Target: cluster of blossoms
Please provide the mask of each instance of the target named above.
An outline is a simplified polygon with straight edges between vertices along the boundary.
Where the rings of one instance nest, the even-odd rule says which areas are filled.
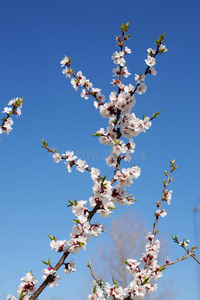
[[[133,275],[133,279],[127,287],[122,287],[118,285],[114,280],[112,286],[108,283],[103,285],[102,281],[94,281],[93,284],[94,287],[91,294],[88,297],[88,299],[99,300],[104,300],[108,299],[112,300],[116,299],[120,300],[143,299],[146,294],[151,294],[157,290],[157,285],[155,281],[160,278],[165,267],[159,265],[157,260],[160,248],[160,241],[155,239],[156,232],[156,228],[159,216],[164,216],[161,207],[165,200],[169,205],[171,201],[172,191],[167,191],[167,186],[171,181],[170,175],[177,167],[174,166],[174,159],[171,163],[171,168],[170,173],[164,172],[167,177],[167,181],[163,180],[164,188],[162,195],[161,201],[157,203],[157,207],[159,207],[160,214],[156,213],[156,220],[154,226],[153,233],[149,232],[146,237],[148,241],[145,248],[145,251],[142,255],[139,262],[133,259],[128,259],[124,262],[126,265],[126,270]],[[186,247],[189,241],[179,242],[179,245]],[[174,263],[171,263],[168,257],[167,257],[165,266]],[[145,264],[143,268],[140,267],[142,262]],[[117,171],[115,176],[120,175]],[[131,168],[130,171],[134,174],[133,170]],[[135,172],[137,175],[137,166]],[[124,171],[122,168],[122,174]]]
[[[128,286],[124,288],[120,286],[114,281],[112,286],[107,282],[104,286],[101,282],[101,286],[95,281],[93,281],[93,286],[95,287],[92,292],[88,297],[88,299],[98,300],[103,299],[103,300],[108,299],[112,300],[116,299],[120,300],[127,299],[142,299],[147,294],[151,294],[157,290],[157,284],[151,282],[156,280],[162,276],[162,267],[158,266],[157,258],[159,251],[160,247],[160,243],[157,239],[154,243],[153,240],[153,236],[150,232],[146,237],[149,241],[146,246],[146,251],[142,256],[140,260],[146,264],[148,262],[148,268],[140,268],[141,263],[136,260],[132,259],[127,259],[124,263],[126,264],[126,268],[127,272],[132,273],[133,279]]]
[[[168,191],[166,189],[165,193],[164,191],[163,200],[167,202],[168,204],[169,205],[170,205],[172,197],[172,190]]]
[[[31,298],[28,298],[33,295],[33,294],[36,290],[36,286],[38,285],[38,282],[33,275],[31,270],[31,272],[27,272],[25,277],[21,278],[22,283],[18,286],[17,292],[19,299],[27,300]],[[60,281],[61,277],[60,275],[56,275],[56,270],[51,266],[50,261],[46,262],[42,261],[49,266],[48,267],[42,270],[43,274],[42,279],[44,282],[49,275],[51,278],[48,283],[48,286],[51,288],[58,285],[58,281],[59,279]],[[76,271],[76,265],[72,259],[69,263],[65,263],[65,267],[64,272],[67,274],[69,274]],[[53,251],[54,247],[58,252],[64,251],[64,247],[62,247],[62,250],[60,250],[61,244],[65,242],[66,241],[58,241],[54,238],[52,238],[51,245]],[[17,298],[9,294],[8,293],[7,298],[9,300],[17,300]]]
[[[52,250],[56,250],[58,252],[66,251],[72,253],[70,254],[75,254],[81,250],[79,249],[85,250],[90,237],[98,237],[105,228],[104,225],[100,224],[90,224],[89,219],[89,211],[87,207],[86,209],[86,205],[87,201],[82,200],[73,202],[69,200],[70,204],[69,206],[72,206],[72,211],[75,215],[77,218],[76,225],[73,226],[72,231],[70,235],[70,240],[66,241],[67,240],[58,240],[54,237],[50,237],[51,239],[50,245],[52,249]]]
[[[91,224],[87,221],[81,224],[74,225],[72,229],[72,234],[71,232],[70,237],[71,239],[67,242],[68,246],[68,249],[67,249],[71,254],[75,254],[81,250],[79,249],[85,250],[86,248],[86,246],[89,240],[89,236],[94,237],[98,237],[104,229],[104,225],[100,224]]]
[[[184,240],[178,243],[181,247],[186,248],[188,245],[190,241],[191,240],[187,240],[183,239]]]
[[[143,117],[143,119],[137,118],[131,111],[136,102],[134,95],[136,91],[139,95],[145,93],[147,88],[144,82],[146,74],[156,75],[157,73],[153,66],[156,63],[155,56],[159,53],[167,51],[166,47],[162,45],[163,36],[162,35],[157,43],[157,50],[148,49],[148,56],[145,61],[148,66],[143,74],[139,75],[135,74],[135,79],[137,84],[135,88],[132,84],[126,85],[122,84],[121,78],[123,76],[127,78],[130,74],[126,66],[125,55],[132,52],[127,46],[123,51],[122,46],[125,39],[125,36],[123,42],[120,37],[117,37],[121,51],[113,54],[112,58],[115,64],[120,65],[113,69],[114,76],[118,76],[118,79],[112,81],[113,86],[118,85],[118,95],[116,91],[111,92],[109,96],[109,102],[100,105],[95,102],[94,101],[95,107],[99,107],[101,116],[109,119],[108,126],[106,130],[102,128],[95,134],[99,136],[100,143],[107,145],[112,146],[111,152],[110,156],[106,160],[107,164],[112,167],[116,167],[118,158],[119,158],[121,153],[124,153],[123,158],[128,161],[131,159],[130,152],[133,153],[135,146],[130,148],[125,146],[125,145],[121,139],[121,136],[129,139],[129,144],[132,144],[132,137],[136,137],[139,133],[144,132],[152,126],[150,117]],[[150,65],[150,60],[154,60],[154,64]],[[118,147],[115,147],[117,143]]]
[[[21,279],[22,283],[18,286],[17,293],[19,299],[28,300],[30,296],[36,289],[37,284],[38,286],[38,282],[33,275],[32,272],[27,272],[25,277],[22,277]],[[17,300],[17,298],[9,294],[7,296],[7,300]]]
[[[3,118],[2,122],[3,121],[1,126],[0,127],[0,134],[4,133],[9,134],[13,128],[12,129],[13,121],[11,116],[15,114],[16,115],[20,116],[21,115],[21,111],[22,107],[23,99],[21,99],[18,97],[9,101],[8,106],[11,106],[9,107],[4,107],[4,110],[1,112],[7,114],[7,117]]]
[[[139,167],[135,166],[131,167],[133,168],[124,169],[124,167],[121,172],[119,171],[117,171],[114,177],[119,182],[120,186],[124,187],[125,186],[129,186],[133,183],[132,179],[134,178],[138,178],[140,175],[141,169]]]
[[[22,283],[19,285],[17,291],[18,299],[29,300],[31,295],[35,292],[37,288],[38,282],[33,275],[32,270],[31,272],[27,272],[25,276],[21,278]],[[17,300],[17,298],[16,297],[11,295],[12,294],[8,294],[7,296],[7,300]]]
[[[136,117],[134,113],[130,112],[136,101],[133,93],[144,94],[147,88],[144,83],[146,74],[148,73],[153,75],[157,75],[154,66],[156,62],[155,57],[157,54],[167,51],[166,47],[161,44],[164,36],[159,39],[156,50],[149,48],[148,50],[148,56],[145,61],[148,66],[143,74],[139,75],[135,74],[135,79],[138,85],[134,88],[132,84],[126,85],[122,84],[121,77],[123,76],[127,78],[130,74],[126,66],[125,55],[132,52],[127,46],[123,49],[123,43],[126,38],[122,41],[121,37],[117,37],[118,44],[121,48],[119,52],[115,51],[112,57],[114,63],[119,66],[113,69],[114,76],[119,77],[111,83],[117,85],[119,90],[117,95],[116,91],[111,92],[108,103],[104,103],[105,97],[100,92],[100,90],[93,90],[92,83],[82,75],[82,71],[79,71],[76,76],[74,72],[71,68],[71,59],[66,56],[61,62],[61,66],[67,66],[62,72],[68,76],[74,75],[71,81],[76,91],[79,85],[83,86],[82,96],[86,97],[90,94],[95,97],[97,101],[94,102],[95,107],[99,108],[101,116],[109,119],[108,125],[107,129],[102,128],[94,135],[98,135],[100,143],[107,145],[112,146],[111,153],[106,160],[107,164],[112,167],[116,167],[120,157],[129,162],[131,158],[130,153],[134,152],[135,145],[132,141],[132,137],[136,137],[139,133],[144,132],[151,127],[152,124],[149,117],[144,117],[142,120]],[[121,135],[129,139],[129,145],[134,144],[134,147],[127,147],[125,143],[121,139]],[[54,155],[59,158],[58,154]],[[88,92],[90,88],[92,91]],[[123,158],[121,155],[123,153]]]
[[[77,160],[77,156],[75,156],[73,151],[66,151],[65,153],[61,155],[57,152],[54,152],[53,156],[54,160],[54,162],[58,163],[59,162],[62,160],[65,160],[65,162],[68,172],[71,172],[72,170],[72,166],[75,165],[77,170],[83,173],[88,167],[89,166],[85,163],[87,162],[80,159]]]
[[[66,55],[61,61],[61,67],[65,67],[66,68],[62,70],[63,75],[64,73],[69,79],[72,75],[73,78],[71,78],[71,83],[75,91],[77,91],[79,86],[83,87],[81,94],[81,97],[86,99],[87,101],[89,98],[88,94],[94,96],[99,103],[103,103],[105,100],[105,96],[101,93],[101,89],[95,88],[93,86],[92,82],[84,76],[81,71],[78,71],[77,74],[72,70],[71,65],[71,58],[68,58]]]
[[[125,66],[126,62],[124,57],[125,57],[126,54],[130,54],[132,52],[131,49],[129,49],[126,45],[125,49],[119,52],[115,51],[115,52],[111,58],[113,60],[114,64],[119,65],[122,67]]]
[[[92,300],[105,299],[104,296],[103,290],[102,289],[95,280],[92,283],[93,287],[93,291],[92,294],[88,295],[88,300]]]
[[[49,281],[48,286],[51,288],[58,285],[58,281],[56,281],[61,279],[61,276],[59,275],[55,275],[56,271],[55,270],[52,266],[49,266],[49,267],[42,270],[42,271],[44,274],[42,277],[42,279],[44,282],[49,275],[51,276],[51,280]]]

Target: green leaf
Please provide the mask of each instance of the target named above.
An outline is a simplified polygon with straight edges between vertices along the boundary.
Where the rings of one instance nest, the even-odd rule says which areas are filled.
[[[115,285],[117,285],[117,282],[115,280],[114,275],[112,278],[114,286]]]
[[[120,27],[120,28],[122,31],[123,34],[125,32],[129,29],[130,25],[129,27],[129,23],[128,21],[125,25],[124,22]]]
[[[150,50],[149,55],[149,56],[153,57],[153,55],[154,55],[152,50]]]
[[[77,243],[81,246],[86,245],[84,244],[86,243],[82,242]]]
[[[171,166],[173,166],[175,162],[175,159],[171,160],[170,159]]]
[[[126,264],[128,264],[128,262],[124,260],[121,261],[124,262]]]
[[[20,294],[19,298],[22,299],[24,298],[25,294],[24,295],[23,290]]]
[[[102,178],[100,178],[100,180],[103,184],[106,179],[107,175],[106,175]]]
[[[101,136],[101,134],[97,132],[93,135],[91,136]]]
[[[66,207],[75,206],[79,203],[77,202],[76,199],[74,199],[75,201],[76,202],[74,202],[69,199],[68,200],[70,204]]]
[[[156,45],[159,46],[160,42],[156,37]]]
[[[42,139],[42,142],[43,146],[41,147],[47,148],[49,143],[46,142],[46,141]]]
[[[45,147],[46,145],[47,144],[45,140],[42,139],[42,142]]]
[[[77,224],[79,224],[79,220],[73,219],[72,220],[73,222]]]
[[[143,285],[144,284],[148,283],[148,282],[150,278],[146,278],[144,275]]]
[[[121,30],[124,31],[124,25],[123,23],[120,27]]]
[[[162,35],[159,35],[160,41],[163,41],[164,39],[165,33],[164,31]]]
[[[167,268],[162,266],[157,270],[161,272]]]
[[[154,113],[152,118],[157,118],[157,116],[162,112],[160,111],[155,113]]]
[[[50,258],[49,258],[47,262],[42,260],[43,263],[49,266],[51,265]]]
[[[56,237],[54,236],[52,237],[51,235],[47,234],[48,236],[51,240],[55,240],[56,242]]]
[[[67,207],[74,206],[76,204],[74,202],[69,199],[68,200],[70,204],[68,205],[67,206]]]
[[[129,22],[127,22],[125,26],[127,27],[125,28],[129,28],[130,26],[129,27]]]

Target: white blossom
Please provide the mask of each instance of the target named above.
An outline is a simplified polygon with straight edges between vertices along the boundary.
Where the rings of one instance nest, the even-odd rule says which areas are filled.
[[[82,223],[86,222],[89,214],[89,212],[87,208],[85,206],[87,202],[88,201],[80,200],[82,201],[78,201],[77,204],[72,206],[72,211],[77,217],[80,222],[81,223]]]
[[[66,79],[67,77],[70,78],[71,77],[71,73],[69,69],[66,67],[66,68],[62,70],[62,73],[66,75]]]
[[[61,67],[62,67],[68,63],[69,62],[69,58],[65,55],[65,57],[61,60],[60,65],[61,63]]]
[[[21,281],[24,281],[18,286],[17,293],[18,297],[22,296],[20,295],[22,294],[24,295],[23,299],[29,299],[29,297],[36,289],[37,284],[38,286],[38,282],[33,275],[32,272],[27,272],[25,277],[23,277],[22,276]]]
[[[132,179],[135,178],[135,179],[139,177],[141,172],[141,169],[139,167],[135,166],[134,166],[131,168],[126,169],[124,167],[121,172],[119,171],[117,171],[114,177],[119,182],[120,186],[124,187],[125,186],[129,186],[133,183]]]
[[[99,285],[97,285],[96,281],[93,281],[92,284],[94,288],[92,291],[92,295],[91,293],[88,297],[88,300],[105,300],[105,298],[103,296],[103,292],[101,288],[100,289]]]
[[[124,290],[121,286],[114,285],[112,286],[108,283],[106,283],[104,288],[106,293],[107,293],[108,297],[107,299],[110,300],[116,299],[120,300],[125,299],[123,298],[127,295]]]
[[[167,214],[165,210],[159,210],[161,209],[157,210],[156,210],[155,214],[158,216],[165,217]]]
[[[69,263],[65,263],[65,266],[64,271],[66,274],[70,274],[71,272],[75,272],[76,270],[76,264],[73,260],[72,258]]]
[[[126,55],[127,53],[130,54],[132,52],[131,49],[126,46],[125,47],[125,51],[124,51]]]
[[[154,67],[150,67],[148,73],[154,75],[154,76],[157,75],[157,72],[155,68]]]
[[[127,271],[133,274],[135,274],[135,272],[137,272],[139,268],[138,267],[140,264],[141,263],[136,261],[138,260],[131,259],[127,259],[127,265],[126,267]]]
[[[126,66],[124,66],[123,70],[122,68],[122,73],[126,79],[127,78],[129,78],[127,77],[131,75],[131,72],[130,74]]]
[[[87,163],[85,163],[87,162],[80,159],[79,158],[76,162],[76,169],[81,172],[84,173],[82,172],[86,172],[85,171],[88,167]]]
[[[79,90],[78,89],[79,83],[77,79],[72,78],[71,81],[71,83],[75,91]]]
[[[96,168],[92,167],[91,170],[90,174],[92,179],[94,182],[99,178],[100,174],[100,170]]]
[[[164,194],[164,199],[163,200],[167,201],[168,205],[170,205],[172,197],[172,190],[168,191],[166,190]]]
[[[10,114],[10,113],[12,110],[12,108],[10,107],[4,107],[4,110],[1,112],[4,113]]]
[[[87,238],[83,236],[78,236],[80,237],[70,239],[67,243],[68,243],[69,247],[68,250],[71,254],[75,254],[80,251],[80,249],[84,250],[86,249],[87,239]]]
[[[56,152],[56,153],[53,154],[54,161],[55,163],[59,163],[62,159],[61,155],[60,154]]]
[[[147,89],[147,85],[146,87],[145,83],[141,83],[137,88],[136,92],[140,95],[145,93]]]
[[[65,240],[53,240],[55,239],[51,240],[50,245],[50,246],[53,252],[54,248],[57,252],[60,252],[66,250],[67,246],[67,241]]]
[[[58,281],[56,281],[61,279],[61,276],[59,275],[54,275],[57,272],[53,269],[55,268],[49,267],[47,269],[43,269],[42,272],[45,274],[42,276],[42,280],[45,281],[48,276],[49,275],[53,275],[53,277],[51,281],[48,284],[49,287],[51,288],[55,286],[58,286]]]
[[[125,65],[125,61],[124,56],[125,55],[124,51],[120,51],[120,52],[115,51],[115,52],[111,58],[113,60],[114,64],[120,64],[118,65],[123,66]]]
[[[137,81],[137,83],[142,83],[140,82],[145,81],[145,74],[141,74],[139,75],[135,74],[135,81]]]
[[[89,99],[88,92],[84,89],[82,89],[81,97],[86,99],[87,101]]]
[[[105,226],[102,224],[93,224],[92,226],[91,224],[89,231],[89,235],[92,237],[98,237],[102,232],[103,231],[104,233],[105,229]]]
[[[165,47],[167,46],[162,44],[159,46],[159,52],[167,52],[169,50]]]
[[[156,61],[154,57],[150,56],[148,56],[147,59],[145,59],[146,64],[151,67],[153,67],[156,63]]]

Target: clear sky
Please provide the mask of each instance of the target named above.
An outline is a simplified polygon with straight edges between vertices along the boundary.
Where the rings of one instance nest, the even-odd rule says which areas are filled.
[[[118,218],[130,209],[136,214],[142,214],[150,229],[154,220],[155,201],[159,200],[162,190],[163,170],[168,168],[170,159],[175,159],[179,167],[174,175],[172,204],[167,208],[168,216],[160,221],[160,237],[164,233],[169,242],[169,256],[173,260],[185,253],[171,241],[170,235],[174,234],[191,240],[191,246],[196,243],[199,234],[200,212],[193,213],[194,207],[200,205],[200,166],[199,113],[200,109],[199,84],[199,48],[199,29],[200,3],[196,0],[137,1],[133,0],[84,1],[50,0],[0,0],[0,110],[4,108],[10,99],[17,97],[24,97],[24,104],[21,117],[14,120],[13,130],[9,136],[2,135],[0,146],[0,164],[1,168],[0,191],[1,206],[0,219],[1,252],[0,265],[0,298],[5,299],[8,292],[16,295],[16,289],[25,273],[31,270],[40,282],[44,265],[40,262],[51,256],[54,263],[60,256],[51,252],[47,233],[55,235],[60,239],[68,239],[72,223],[72,215],[67,207],[67,199],[87,200],[92,195],[92,184],[89,174],[82,174],[74,170],[70,175],[63,164],[54,164],[52,158],[41,146],[41,140],[45,139],[61,153],[66,150],[73,150],[88,162],[89,166],[101,168],[103,174],[111,174],[104,162],[106,148],[98,143],[98,139],[91,136],[101,127],[105,127],[107,121],[101,118],[93,105],[93,99],[85,100],[80,97],[80,90],[75,92],[60,70],[60,59],[66,55],[72,57],[74,71],[81,70],[107,97],[113,89],[111,84],[113,64],[110,58],[116,49],[115,37],[119,34],[119,25],[129,20],[131,37],[127,45],[133,52],[127,59],[127,66],[132,75],[128,80],[134,84],[134,75],[145,71],[146,48],[154,47],[155,38],[165,31],[168,52],[158,57],[157,69],[158,75],[147,77],[147,92],[143,96],[137,95],[134,111],[138,117],[147,116],[161,110],[161,114],[147,133],[135,138],[136,148],[134,163],[143,169],[141,175],[134,183],[131,189],[138,201],[133,207],[120,208],[113,214]],[[51,291],[48,287],[39,299],[46,300],[54,296],[70,300],[82,299],[79,293],[83,290],[88,271],[86,265],[89,257],[97,251],[95,238],[89,244],[87,250],[73,257],[77,263],[77,273],[67,276],[61,271],[62,279],[60,285]],[[197,263],[188,260],[165,271],[163,277],[174,280],[175,300],[198,300],[200,296],[197,286]],[[108,228],[111,220],[100,219]],[[96,241],[108,242],[105,236]],[[94,160],[93,153],[98,153],[98,159]],[[160,286],[164,285],[164,280],[160,279]]]

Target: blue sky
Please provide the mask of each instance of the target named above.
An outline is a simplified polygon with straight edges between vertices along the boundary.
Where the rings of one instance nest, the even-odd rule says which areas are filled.
[[[80,97],[80,91],[75,92],[70,83],[61,73],[60,60],[65,55],[72,57],[74,71],[81,70],[107,97],[113,89],[111,84],[113,64],[110,58],[116,48],[115,38],[119,33],[119,26],[129,20],[131,37],[127,45],[133,52],[127,59],[127,66],[132,75],[127,82],[134,82],[134,74],[142,73],[145,69],[146,48],[154,47],[155,38],[165,31],[168,52],[159,57],[156,67],[158,76],[149,76],[146,81],[147,90],[144,96],[137,95],[134,111],[140,119],[143,114],[151,116],[155,112],[162,110],[159,118],[153,122],[153,126],[146,134],[142,134],[135,139],[136,147],[134,163],[143,169],[141,175],[134,183],[131,189],[138,201],[132,208],[124,207],[117,210],[113,217],[119,218],[130,209],[136,214],[142,214],[150,229],[154,220],[154,204],[160,197],[162,190],[163,170],[168,168],[170,159],[175,158],[179,167],[174,175],[172,204],[167,208],[168,216],[160,221],[160,235],[165,234],[169,239],[169,256],[172,260],[183,255],[183,251],[170,240],[171,233],[190,239],[193,246],[196,242],[199,234],[200,212],[193,213],[194,206],[200,205],[199,172],[200,168],[199,113],[200,108],[199,97],[199,20],[200,5],[197,0],[185,1],[112,0],[106,1],[56,1],[0,0],[0,104],[2,110],[9,100],[18,96],[24,98],[22,116],[14,121],[14,128],[9,136],[1,136],[0,150],[1,178],[0,182],[1,210],[0,215],[1,247],[0,298],[5,299],[7,292],[15,294],[20,278],[32,269],[40,283],[43,266],[41,262],[51,256],[54,263],[59,256],[51,252],[46,234],[56,235],[60,239],[68,239],[72,223],[70,209],[66,207],[68,199],[88,200],[92,193],[92,184],[89,174],[74,171],[69,174],[63,164],[54,164],[52,158],[41,146],[41,140],[45,138],[57,151],[73,150],[87,160],[90,167],[99,167],[104,174],[111,174],[104,162],[103,157],[108,148],[99,144],[98,139],[91,136],[101,127],[105,127],[107,121],[101,118],[93,106],[93,99],[86,101]],[[96,240],[92,239],[85,252],[80,253],[74,257],[78,266],[77,273],[68,276],[63,273],[60,285],[52,290],[48,289],[41,295],[40,300],[47,300],[54,296],[77,300],[79,292],[83,290],[88,271],[86,267],[88,257],[96,253]],[[188,260],[166,270],[163,276],[167,279],[174,278],[177,293],[175,299],[180,300],[196,300],[200,297],[197,287],[197,265],[193,260]],[[94,160],[91,154],[98,150],[99,159]],[[103,243],[109,243],[105,236],[98,239]],[[108,228],[111,221],[102,219]],[[194,217],[197,223],[194,227]]]

